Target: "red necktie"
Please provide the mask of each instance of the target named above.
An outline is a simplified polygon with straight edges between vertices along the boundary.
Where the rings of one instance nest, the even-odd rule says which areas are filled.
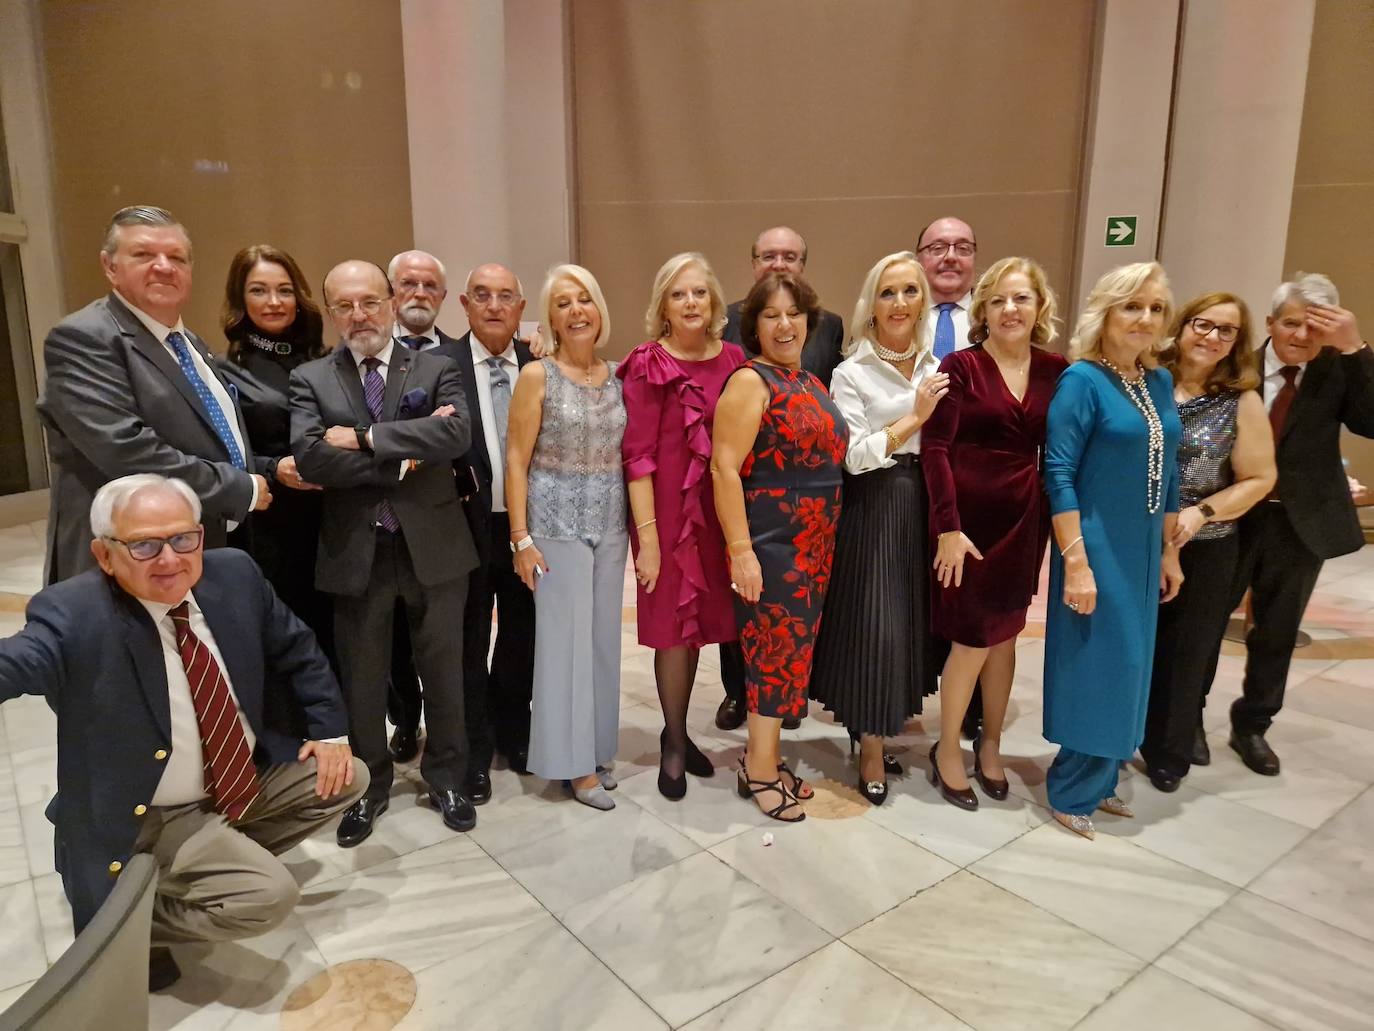
[[[191,631],[188,602],[183,602],[168,612],[173,620],[176,642],[190,686],[203,749],[205,783],[214,800],[214,808],[232,821],[239,819],[257,797],[260,786],[250,750],[240,722],[238,709],[220,668],[209,648]]]
[[[1285,423],[1297,392],[1295,380],[1301,367],[1294,365],[1285,365],[1279,370],[1285,382],[1276,395],[1270,409],[1269,416],[1276,444],[1280,440]]]

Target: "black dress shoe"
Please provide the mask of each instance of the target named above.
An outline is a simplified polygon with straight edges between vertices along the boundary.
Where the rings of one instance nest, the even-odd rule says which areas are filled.
[[[527,764],[528,762],[528,752],[527,748],[521,748],[516,750],[506,753],[507,762],[509,769],[521,776],[526,776],[530,774]]]
[[[337,844],[343,848],[352,848],[364,841],[372,833],[374,821],[389,807],[389,798],[370,798],[365,796],[351,806],[344,812],[336,834]]]
[[[438,790],[431,789],[429,797],[432,806],[440,811],[445,825],[456,831],[463,832],[472,830],[476,825],[477,818],[473,803],[465,796],[452,789]]]
[[[415,759],[419,752],[418,729],[412,729],[397,727],[389,742],[388,753],[394,762],[406,763]]]
[[[1177,791],[1181,782],[1181,778],[1170,771],[1160,768],[1149,768],[1148,773],[1150,781],[1155,788],[1161,792],[1170,793]]]
[[[149,993],[158,992],[166,989],[178,981],[181,976],[181,970],[173,958],[169,949],[165,947],[154,947],[150,950],[149,973]]]
[[[745,722],[747,715],[745,707],[741,701],[727,695],[719,706],[715,716],[715,724],[720,729],[728,731],[738,729]]]
[[[490,800],[492,793],[492,788],[490,776],[488,770],[478,770],[471,773],[467,779],[465,786],[465,791],[474,805],[482,805]]]
[[[1211,758],[1210,750],[1204,730],[1200,724],[1196,730],[1189,761],[1191,765],[1206,766],[1210,764]]]
[[[1246,766],[1254,772],[1266,776],[1277,776],[1280,772],[1280,762],[1278,757],[1266,741],[1263,735],[1258,733],[1243,733],[1233,730],[1229,742],[1231,748],[1237,752]]]

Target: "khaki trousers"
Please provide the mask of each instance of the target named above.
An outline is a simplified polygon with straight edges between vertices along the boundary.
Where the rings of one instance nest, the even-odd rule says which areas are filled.
[[[293,910],[299,898],[299,887],[277,856],[293,847],[363,795],[369,782],[367,765],[354,757],[354,784],[326,800],[315,795],[316,761],[312,755],[304,762],[271,766],[261,776],[261,793],[241,819],[232,825],[212,809],[209,799],[187,805],[149,808],[134,851],[152,853],[160,869],[152,916],[151,944],[156,947],[179,943],[231,940],[261,934],[280,924]]]

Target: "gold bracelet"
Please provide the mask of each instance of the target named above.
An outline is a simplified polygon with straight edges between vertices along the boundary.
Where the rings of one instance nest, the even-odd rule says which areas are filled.
[[[737,554],[733,549],[737,546],[743,544],[748,546],[749,550],[752,550],[752,539],[741,539],[727,544],[727,552],[733,556]],[[739,552],[738,554],[743,554],[743,552]]]
[[[642,523],[636,524],[635,529],[640,530],[648,526],[656,523],[656,517],[648,520]]]
[[[891,445],[891,450],[889,454],[896,453],[903,443],[889,426],[883,429]]]

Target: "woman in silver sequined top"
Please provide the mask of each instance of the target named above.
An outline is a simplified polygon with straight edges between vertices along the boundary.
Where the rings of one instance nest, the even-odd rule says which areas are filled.
[[[1174,541],[1179,548],[1185,583],[1174,601],[1160,609],[1146,731],[1140,750],[1153,785],[1161,791],[1174,792],[1192,764],[1205,765],[1211,760],[1200,717],[1230,610],[1231,586],[1238,557],[1237,519],[1268,494],[1276,480],[1273,437],[1257,387],[1259,378],[1250,338],[1250,316],[1242,300],[1230,293],[1208,293],[1182,307],[1160,361],[1174,376],[1174,395],[1183,429],[1177,456],[1180,480],[1180,507]]]
[[[603,294],[593,274],[577,265],[558,265],[546,277],[540,304],[543,339],[553,343],[552,355],[525,364],[514,390],[510,408],[505,485],[515,572],[534,593],[536,614],[534,673],[528,767],[536,775],[565,782],[579,802],[604,811],[615,807],[607,792],[617,785],[609,770],[618,743],[621,606],[628,542],[621,450],[626,418],[621,382],[614,374],[615,363],[601,360],[595,352],[609,340],[610,324]]]

